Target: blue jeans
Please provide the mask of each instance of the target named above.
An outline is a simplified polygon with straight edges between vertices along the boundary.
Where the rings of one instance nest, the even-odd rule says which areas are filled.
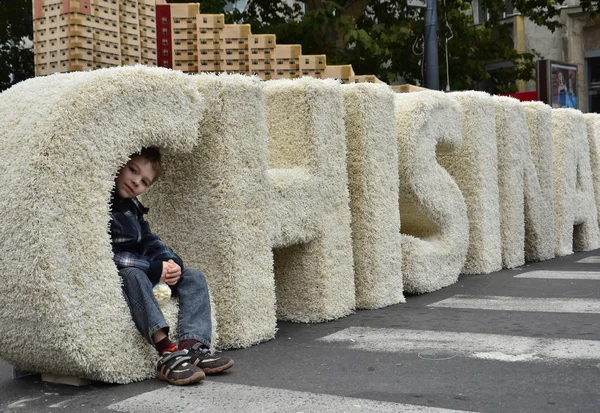
[[[177,285],[171,290],[179,297],[178,331],[180,340],[189,339],[194,339],[210,348],[211,340],[211,312],[208,287],[204,275],[199,271],[193,269],[185,268]],[[164,330],[168,334],[169,328],[157,301],[154,296],[152,283],[143,270],[133,267],[120,269],[119,273],[123,281],[123,291],[136,327],[149,343],[153,344],[152,335],[159,330]]]

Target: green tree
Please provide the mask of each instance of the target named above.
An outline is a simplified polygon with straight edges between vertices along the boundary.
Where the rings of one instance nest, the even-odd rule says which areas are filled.
[[[327,64],[351,64],[357,74],[374,74],[389,84],[404,79],[412,84],[422,79],[422,62],[424,22],[422,9],[407,7],[406,0],[304,0],[292,7],[275,0],[250,0],[242,13],[229,13],[225,18],[230,22],[242,22],[252,24],[253,33],[276,33],[278,43],[300,43],[305,54],[327,54]],[[500,20],[506,6],[504,0],[481,0],[480,4],[489,11],[489,20],[482,25],[475,26],[470,14],[471,0],[442,0],[438,3],[440,72],[444,78],[448,70],[452,89],[476,89],[494,92],[508,92],[516,89],[516,80],[532,80],[535,64],[536,53],[517,53],[512,42],[512,28]],[[559,15],[561,0],[513,0],[513,5],[524,16],[536,23],[553,31],[561,24],[553,18]],[[590,0],[583,0],[582,7],[594,15],[599,6]],[[507,62],[491,74],[485,69],[489,63]],[[447,45],[448,65],[446,65],[446,43]],[[445,79],[439,84],[446,85]]]
[[[0,2],[0,91],[4,90],[16,83],[34,76],[34,63],[33,42],[32,4],[31,0],[12,0]]]

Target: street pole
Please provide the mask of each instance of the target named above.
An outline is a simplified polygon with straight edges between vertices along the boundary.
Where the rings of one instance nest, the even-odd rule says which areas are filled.
[[[425,88],[436,90],[440,90],[439,81],[438,41],[438,25],[437,4],[437,0],[427,0],[427,5],[425,13],[424,27],[425,59]]]

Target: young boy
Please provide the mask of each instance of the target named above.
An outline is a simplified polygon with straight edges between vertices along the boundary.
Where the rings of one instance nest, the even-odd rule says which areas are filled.
[[[183,266],[181,258],[150,231],[149,224],[142,216],[148,212],[137,198],[159,177],[161,170],[161,156],[158,149],[149,147],[134,155],[118,174],[112,196],[111,219],[111,234],[114,259],[123,282],[123,291],[135,324],[140,333],[154,346],[161,357],[157,365],[157,377],[172,384],[183,385],[198,382],[208,374],[218,373],[231,367],[234,362],[230,358],[211,356],[209,350],[211,342],[211,313],[208,289],[203,273]],[[180,339],[178,348],[169,338],[169,327],[153,294],[153,286],[160,281],[164,281],[179,298],[178,330]]]

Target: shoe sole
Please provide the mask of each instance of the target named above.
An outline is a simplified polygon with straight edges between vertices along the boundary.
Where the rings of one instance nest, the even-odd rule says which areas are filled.
[[[215,374],[219,373],[228,369],[234,365],[234,360],[230,360],[227,364],[217,367],[211,368],[201,368],[205,374],[209,375],[211,374]]]
[[[159,372],[157,374],[157,378],[170,384],[177,385],[179,386],[192,384],[201,381],[205,378],[205,373],[202,371],[200,371],[195,373],[191,376],[187,378],[183,379],[170,379],[166,376]]]

